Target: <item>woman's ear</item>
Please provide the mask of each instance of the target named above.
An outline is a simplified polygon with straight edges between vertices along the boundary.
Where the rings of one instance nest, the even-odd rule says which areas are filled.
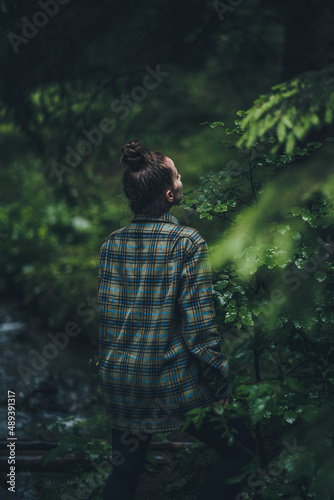
[[[165,195],[168,202],[172,203],[174,200],[174,196],[173,192],[169,189],[169,191],[168,189]]]

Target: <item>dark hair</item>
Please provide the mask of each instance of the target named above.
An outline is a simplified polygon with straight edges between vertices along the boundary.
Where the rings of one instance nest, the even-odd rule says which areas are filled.
[[[135,214],[160,215],[166,211],[166,202],[163,196],[167,190],[173,188],[173,174],[172,170],[166,163],[166,156],[159,152],[152,152],[135,140],[123,145],[122,152],[121,162],[127,166],[123,176],[123,187],[125,195],[129,199],[131,209]]]

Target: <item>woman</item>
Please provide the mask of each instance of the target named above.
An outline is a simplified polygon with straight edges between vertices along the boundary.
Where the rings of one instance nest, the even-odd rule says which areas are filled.
[[[102,393],[110,420],[112,437],[112,469],[105,488],[104,500],[133,499],[152,435],[182,428],[186,413],[193,408],[211,408],[216,401],[227,403],[231,393],[228,381],[228,359],[221,351],[220,337],[216,325],[212,297],[211,273],[207,245],[197,230],[182,225],[169,212],[170,208],[181,201],[183,188],[180,175],[172,160],[161,153],[150,151],[135,140],[122,147],[122,162],[126,167],[123,178],[123,188],[135,216],[130,224],[112,233],[101,247],[98,297],[100,306],[99,371]],[[208,474],[198,498],[212,499],[233,499],[236,491],[236,485],[225,485],[226,478],[239,474],[241,468],[253,457],[253,441],[245,425],[239,421],[234,426],[238,431],[238,444],[228,447],[219,430],[215,430],[209,420],[205,418],[199,431],[191,424],[186,431],[216,449],[222,457]]]

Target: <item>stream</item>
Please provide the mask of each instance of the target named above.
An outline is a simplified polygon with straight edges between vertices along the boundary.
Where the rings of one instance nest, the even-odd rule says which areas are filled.
[[[88,361],[95,353],[94,348],[82,343],[79,336],[67,337],[59,340],[59,348],[50,346],[50,340],[38,324],[27,326],[18,312],[9,305],[0,303],[0,343],[1,361],[0,368],[1,384],[0,407],[0,439],[5,440],[10,436],[7,422],[8,402],[8,390],[15,394],[15,435],[16,439],[43,439],[54,440],[55,436],[50,428],[51,421],[69,417],[66,425],[70,427],[79,417],[92,415],[97,409],[92,407],[91,398],[96,396],[96,380],[93,376],[97,371]],[[16,472],[15,485],[15,494],[7,490],[7,471],[1,473],[0,498],[4,500],[16,498],[23,500],[44,500],[39,495],[31,474],[27,472]]]

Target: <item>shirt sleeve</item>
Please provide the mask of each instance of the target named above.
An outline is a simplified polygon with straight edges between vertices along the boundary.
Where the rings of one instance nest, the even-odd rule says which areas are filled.
[[[212,287],[211,268],[209,260],[207,245],[204,241],[186,253],[181,274],[178,298],[178,308],[181,315],[182,335],[186,345],[191,354],[200,361],[203,376],[217,400],[226,397],[231,393],[228,380],[229,370],[229,364],[227,356],[221,352],[220,336],[217,330],[212,295]]]

